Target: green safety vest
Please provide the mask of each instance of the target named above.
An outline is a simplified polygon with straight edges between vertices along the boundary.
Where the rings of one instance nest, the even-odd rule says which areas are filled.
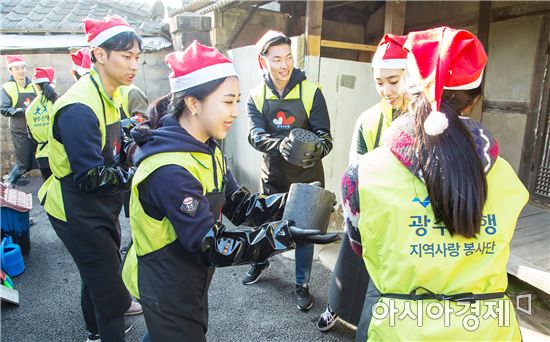
[[[53,106],[50,118],[48,133],[48,149],[49,161],[52,174],[39,190],[38,196],[47,213],[60,220],[66,222],[65,208],[61,188],[60,179],[72,173],[72,171],[64,145],[55,138],[53,134],[53,129],[56,115],[65,107],[72,104],[79,103],[85,105],[91,109],[98,118],[102,141],[101,149],[105,148],[107,131],[106,127],[120,121],[120,94],[118,88],[113,94],[112,98],[109,98],[102,87],[100,78],[96,70],[92,69],[89,74],[82,77],[62,96],[57,100]],[[92,81],[92,77],[98,85],[102,100],[98,95],[98,91]],[[105,117],[104,115],[103,109],[105,109]]]
[[[223,158],[220,148],[216,148],[215,154],[218,185],[214,184],[214,170],[212,158],[210,154],[195,152],[165,152],[152,155],[143,160],[139,165],[132,181],[130,203],[130,219],[133,243],[127,253],[122,272],[122,277],[127,288],[132,296],[139,299],[138,280],[138,256],[143,256],[161,249],[177,239],[176,233],[170,221],[165,217],[160,221],[153,218],[146,214],[139,200],[139,185],[151,174],[162,166],[171,165],[180,166],[186,170],[202,184],[204,194],[221,188],[226,170],[222,170]]]
[[[359,119],[362,130],[363,138],[367,148],[367,153],[380,145],[382,133],[390,126],[392,119],[392,108],[386,101],[382,100],[381,102],[362,113]]]
[[[450,236],[443,223],[436,224],[425,184],[399,162],[386,145],[362,156],[359,166],[360,219],[359,224],[364,261],[374,285],[382,293],[408,294],[420,285],[433,293],[450,295],[463,293],[486,294],[506,291],[507,285],[506,267],[509,255],[509,247],[519,214],[528,200],[528,193],[508,162],[499,157],[487,175],[488,195],[484,208],[480,233],[475,239],[468,239],[458,235]],[[471,332],[463,326],[474,327],[477,319],[470,315],[471,311],[460,313],[464,306],[452,301],[438,302],[432,299],[419,301],[382,297],[378,302],[378,314],[371,319],[368,332],[368,341],[438,340],[503,341],[522,340],[512,304],[508,298],[476,301],[471,307],[472,311],[479,307],[479,327]],[[447,305],[453,310],[448,319],[433,320],[428,317],[426,307],[431,303]],[[482,318],[490,309],[499,310],[507,306],[506,316],[507,326],[500,324],[497,318]],[[383,315],[384,307],[395,308],[398,313]],[[416,316],[402,316],[408,306]],[[416,327],[420,323],[418,312],[422,312],[422,327]]]
[[[47,158],[48,156],[47,148],[49,124],[49,116],[52,110],[53,105],[51,101],[48,100],[41,94],[35,98],[27,108],[25,113],[27,126],[33,138],[38,144],[35,155],[37,159],[40,158]]]
[[[264,98],[268,100],[278,100],[279,98],[274,94],[270,88],[266,86],[264,82],[263,82],[251,90],[251,96],[259,112],[262,112],[264,102]],[[313,105],[314,96],[316,91],[319,87],[318,85],[306,79],[301,82],[302,88],[302,100],[308,119]],[[284,100],[300,99],[300,84],[298,84],[284,97],[283,101]]]

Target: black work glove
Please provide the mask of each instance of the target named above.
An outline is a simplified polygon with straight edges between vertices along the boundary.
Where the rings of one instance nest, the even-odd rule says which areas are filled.
[[[3,108],[1,112],[2,115],[7,117],[11,117],[26,113],[25,112],[25,108]]]
[[[313,167],[322,157],[322,149],[321,144],[316,144],[316,148],[313,152],[309,152],[305,153],[303,158],[301,161],[301,167],[306,169],[309,168]]]
[[[111,194],[129,189],[133,175],[134,175],[136,168],[134,167],[127,169],[117,165],[115,166],[99,166],[90,170],[78,184],[78,186],[83,192],[102,194]]]
[[[281,219],[285,206],[287,197],[287,193],[281,193],[269,195],[265,195],[258,193],[250,193],[246,187],[242,186],[231,194],[223,209],[223,214],[235,225],[258,226],[267,222]]]
[[[326,244],[329,244],[340,240],[340,236],[336,233],[332,233],[321,235],[320,230],[305,229],[299,228],[292,225],[288,227],[292,237],[295,242],[300,243]]]
[[[281,142],[278,148],[281,155],[287,162],[290,155],[291,155],[292,145],[291,141],[289,137],[285,137]]]
[[[130,137],[131,139],[131,133],[130,133],[133,128],[144,122],[145,122],[145,118],[140,114],[136,114],[135,116],[121,120],[121,126],[122,132],[125,137]]]

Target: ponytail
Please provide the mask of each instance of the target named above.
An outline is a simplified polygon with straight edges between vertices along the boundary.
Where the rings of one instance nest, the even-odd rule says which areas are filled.
[[[167,114],[168,114],[168,110],[170,102],[171,95],[170,93],[163,96],[152,102],[149,106],[147,111],[146,116],[149,120],[149,128],[154,129],[159,128],[161,119]]]
[[[425,182],[437,224],[444,223],[451,236],[455,234],[469,238],[475,237],[480,231],[482,213],[487,197],[487,182],[482,163],[476,151],[476,147],[473,138],[459,117],[459,112],[466,107],[459,106],[454,107],[448,104],[446,95],[442,99],[440,111],[446,115],[449,125],[442,133],[434,136],[427,134],[424,129],[424,122],[432,110],[430,103],[423,91],[413,95],[413,111],[415,118],[416,139],[413,152],[417,155],[419,160],[417,174],[421,174]]]
[[[49,101],[53,103],[57,100],[58,95],[48,82],[43,82],[45,83],[39,83],[40,88],[42,89],[42,93],[45,98]]]

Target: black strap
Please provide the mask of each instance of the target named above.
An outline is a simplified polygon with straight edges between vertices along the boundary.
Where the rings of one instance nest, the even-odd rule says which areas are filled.
[[[438,294],[434,293],[422,287],[418,287],[412,291],[408,294],[388,293],[381,293],[381,297],[394,298],[394,299],[411,300],[417,301],[418,300],[434,299],[440,301],[447,300],[455,302],[470,302],[472,303],[478,300],[486,300],[503,298],[506,294],[504,292],[500,292],[481,294],[466,293],[452,294],[454,295]],[[421,288],[427,292],[419,293],[416,292]]]
[[[374,149],[378,147],[379,145],[381,134],[384,117],[383,112],[382,114],[381,112],[380,117],[377,130],[375,142],[373,148]]]
[[[107,128],[107,126],[106,113],[104,101],[98,85],[94,78],[90,74],[90,78],[97,91],[99,97],[101,101],[103,114],[105,131]]]

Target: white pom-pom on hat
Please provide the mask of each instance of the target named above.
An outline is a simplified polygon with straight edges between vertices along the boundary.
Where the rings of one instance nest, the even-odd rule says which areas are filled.
[[[435,136],[440,134],[444,132],[447,128],[449,124],[448,119],[444,113],[437,111],[432,111],[428,116],[424,122],[423,126],[425,131],[427,135]]]

